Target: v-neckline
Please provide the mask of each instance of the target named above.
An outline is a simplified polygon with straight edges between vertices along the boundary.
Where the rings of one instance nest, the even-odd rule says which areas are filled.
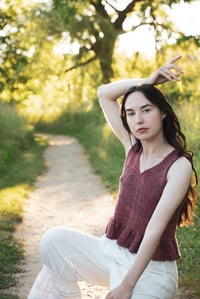
[[[140,175],[142,175],[147,172],[148,172],[157,167],[167,159],[170,155],[176,151],[176,149],[174,149],[166,155],[160,162],[154,165],[149,168],[144,170],[145,171],[141,171],[140,163],[141,153],[142,155],[142,150],[140,150],[140,154],[138,156],[138,170]]]

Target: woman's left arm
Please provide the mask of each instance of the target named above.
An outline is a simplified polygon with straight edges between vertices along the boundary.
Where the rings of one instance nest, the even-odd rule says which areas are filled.
[[[139,278],[150,261],[158,245],[162,235],[174,213],[181,203],[187,191],[191,181],[192,172],[192,168],[190,163],[185,157],[181,157],[172,165],[168,172],[167,183],[163,191],[162,195],[158,204],[149,222],[135,260],[134,263],[130,269],[120,285],[116,288],[108,293],[105,299],[130,299],[134,288]]]

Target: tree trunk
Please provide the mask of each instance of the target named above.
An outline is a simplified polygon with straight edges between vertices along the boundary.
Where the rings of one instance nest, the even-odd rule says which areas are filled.
[[[113,30],[108,31],[104,34],[104,38],[100,39],[100,38],[96,41],[95,46],[93,49],[94,53],[95,51],[96,56],[99,61],[102,74],[102,81],[104,84],[109,82],[110,80],[113,76],[113,71],[112,66],[114,47],[118,34],[119,33],[112,29]]]

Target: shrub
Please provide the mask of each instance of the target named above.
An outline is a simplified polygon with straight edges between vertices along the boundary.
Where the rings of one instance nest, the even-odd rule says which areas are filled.
[[[33,132],[28,126],[26,122],[23,118],[19,116],[17,112],[13,106],[0,103],[0,172],[3,176],[5,174],[13,161],[18,157],[19,153],[33,142]]]

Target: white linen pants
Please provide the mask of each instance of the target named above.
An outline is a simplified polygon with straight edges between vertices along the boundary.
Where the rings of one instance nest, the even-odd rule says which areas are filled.
[[[79,280],[84,280],[92,284],[107,286],[111,290],[119,285],[129,269],[133,264],[136,255],[131,253],[125,248],[118,246],[115,240],[111,240],[105,237],[98,238],[91,235],[60,227],[55,227],[47,231],[41,243],[41,254],[44,265],[41,271],[37,277],[29,294],[28,299],[81,299],[81,292],[78,283]],[[131,299],[173,299],[175,295],[177,287],[177,271],[176,262],[161,262],[151,261],[139,279],[134,289]]]

